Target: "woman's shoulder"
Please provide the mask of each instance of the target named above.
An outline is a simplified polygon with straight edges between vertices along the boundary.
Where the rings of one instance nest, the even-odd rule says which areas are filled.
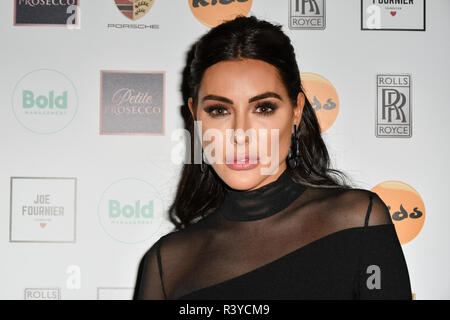
[[[392,224],[389,208],[377,193],[366,189],[358,188],[354,188],[343,193],[342,198],[342,204],[347,210],[350,216],[357,220],[359,223],[364,222],[364,225],[371,226],[371,225]]]
[[[199,232],[193,225],[183,229],[174,230],[160,237],[155,243],[150,250],[158,249],[158,253],[165,270],[169,271],[170,268],[173,272],[178,266],[187,265],[190,260],[195,257],[195,253],[201,249],[208,237],[208,232]]]
[[[317,208],[313,210],[321,213],[323,220],[336,225],[336,227],[345,228],[358,227],[385,224],[392,224],[389,209],[385,202],[376,193],[366,189],[360,188],[336,188],[332,189],[326,188],[313,188],[310,194],[310,205]]]

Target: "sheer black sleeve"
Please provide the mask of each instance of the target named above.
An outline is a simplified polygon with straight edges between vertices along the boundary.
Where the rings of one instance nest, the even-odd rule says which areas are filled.
[[[361,230],[360,239],[360,268],[359,279],[357,287],[357,297],[360,299],[403,299],[412,300],[412,295],[410,281],[407,265],[395,228],[390,216],[389,210],[381,198],[375,192],[370,192],[370,200],[364,226]]]
[[[161,259],[160,250],[160,246],[162,238],[160,238],[145,254],[142,260],[140,269],[138,273],[138,277],[135,290],[134,300],[159,300],[166,299],[166,296],[163,283]]]

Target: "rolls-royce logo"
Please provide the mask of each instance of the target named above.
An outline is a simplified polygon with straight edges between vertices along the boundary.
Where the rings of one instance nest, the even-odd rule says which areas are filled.
[[[324,30],[326,26],[325,11],[325,0],[289,0],[289,29],[314,29],[318,30],[320,29]]]
[[[399,137],[410,138],[412,135],[412,120],[411,97],[411,75],[407,74],[381,74],[377,76],[377,84],[376,137]]]

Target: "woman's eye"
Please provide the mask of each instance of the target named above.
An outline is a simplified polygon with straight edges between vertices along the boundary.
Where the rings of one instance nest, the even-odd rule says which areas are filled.
[[[219,117],[228,114],[228,112],[227,108],[219,105],[215,106],[212,106],[205,108],[205,110],[210,116],[215,117]]]
[[[254,112],[263,116],[267,116],[272,114],[273,113],[274,113],[277,108],[278,107],[274,104],[269,102],[259,103],[255,108],[257,110]],[[220,105],[215,105],[207,107],[204,110],[212,117],[219,117],[224,116],[229,114],[228,108],[226,106]]]
[[[272,104],[273,103],[265,102],[267,103],[262,103],[257,105],[256,110],[261,110],[256,112],[256,113],[260,113],[263,115],[269,115],[273,113],[277,108],[276,105]]]

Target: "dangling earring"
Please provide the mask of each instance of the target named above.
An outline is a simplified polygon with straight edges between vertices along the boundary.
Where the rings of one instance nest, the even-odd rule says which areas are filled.
[[[294,132],[291,136],[291,144],[289,150],[289,152],[287,158],[287,162],[288,166],[292,169],[295,169],[300,163],[300,145],[299,147],[300,139],[300,130],[297,130],[297,127],[294,123]]]
[[[202,147],[202,162],[200,168],[200,169],[202,173],[206,172],[207,169],[208,171],[208,164],[205,162],[203,149]]]

